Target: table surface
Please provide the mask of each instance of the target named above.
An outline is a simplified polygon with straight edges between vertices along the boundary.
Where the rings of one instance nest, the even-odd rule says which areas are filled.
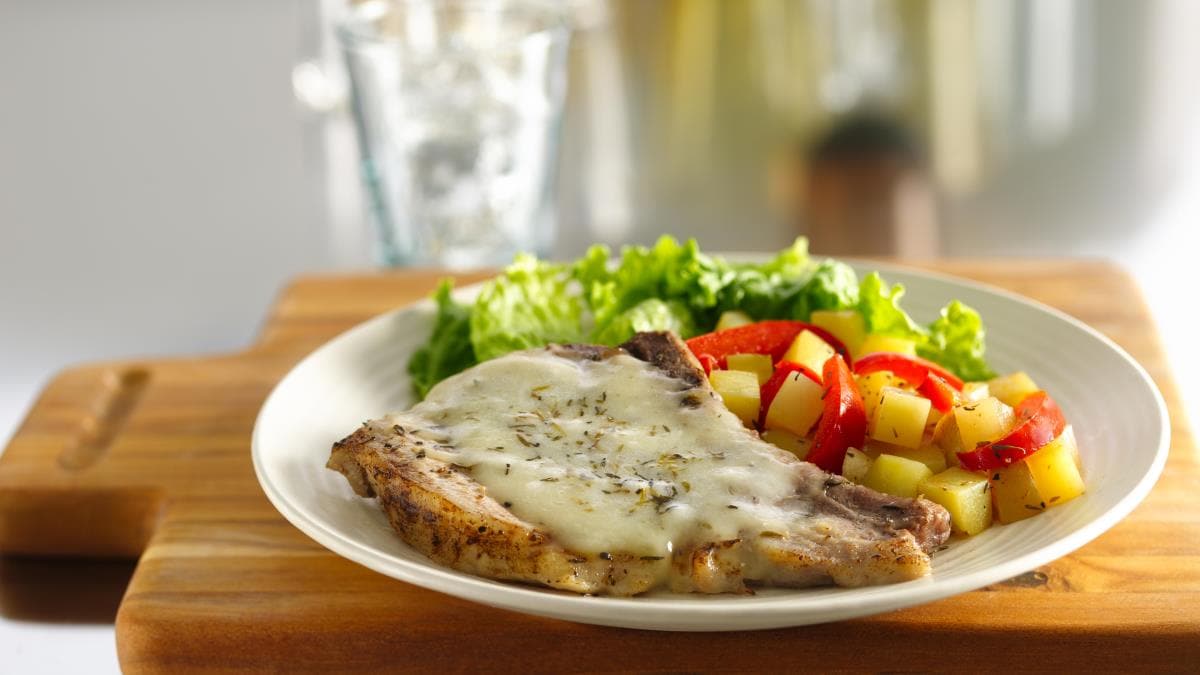
[[[403,653],[414,666],[462,666],[486,655],[494,664],[522,665],[521,648],[539,654],[539,666],[568,668],[580,654],[567,649],[554,660],[541,659],[547,635],[588,645],[591,665],[620,667],[612,653],[650,667],[667,667],[663,653],[685,667],[702,668],[714,648],[753,651],[751,667],[777,666],[806,657],[810,644],[869,637],[874,649],[900,647],[933,633],[954,642],[968,635],[972,649],[999,649],[1019,631],[1025,650],[1048,663],[1110,665],[1111,650],[1166,668],[1197,646],[1189,633],[1200,626],[1200,573],[1192,571],[1200,553],[1200,525],[1187,515],[1197,487],[1196,452],[1187,429],[1177,419],[1167,473],[1148,501],[1122,524],[1084,549],[1017,582],[878,617],[792,631],[698,636],[658,634],[575,625],[488,609],[389,580],[326,552],[283,522],[262,497],[249,470],[248,433],[262,396],[295,361],[332,335],[376,313],[426,294],[437,275],[421,272],[299,280],[281,296],[254,349],[230,357],[96,365],[69,371],[52,382],[0,463],[0,548],[37,553],[144,554],[117,620],[122,666],[132,669],[190,665],[258,666],[302,659],[306,665],[377,666]],[[1115,339],[1146,365],[1178,417],[1178,400],[1136,290],[1125,275],[1102,263],[1050,261],[963,262],[930,266],[1009,287],[1075,314]],[[80,440],[80,420],[95,412],[96,395],[104,395],[109,409],[122,409],[121,391],[130,386],[139,391],[119,429],[108,435],[101,422]],[[484,642],[444,649],[465,625]],[[46,472],[46,456],[61,464],[89,466],[85,472]],[[801,636],[784,655],[769,646]],[[844,665],[863,664],[848,651],[833,660]],[[60,503],[63,488],[75,491],[68,510]],[[1069,649],[1100,641],[1110,649]],[[179,455],[187,455],[189,471],[179,471]],[[918,667],[938,666],[938,661],[911,662]],[[80,523],[80,505],[93,516]],[[623,652],[602,649],[609,641]]]

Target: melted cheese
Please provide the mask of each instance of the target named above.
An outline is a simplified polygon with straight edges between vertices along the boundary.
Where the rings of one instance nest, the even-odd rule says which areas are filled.
[[[797,512],[779,506],[799,489],[795,457],[761,441],[716,399],[667,376],[653,366],[624,354],[598,361],[566,359],[542,350],[516,353],[484,363],[435,387],[421,404],[388,420],[442,445],[427,454],[463,468],[497,500],[522,519],[541,526],[567,548],[582,553],[620,552],[649,557],[668,557],[674,549],[695,543],[786,533]]]

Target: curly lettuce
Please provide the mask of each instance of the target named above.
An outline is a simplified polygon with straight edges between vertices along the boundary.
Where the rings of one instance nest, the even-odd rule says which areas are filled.
[[[686,338],[698,334],[691,312],[685,304],[677,300],[664,301],[657,298],[650,298],[619,314],[594,333],[592,338],[596,343],[610,346],[621,344],[638,332],[649,331],[671,331]]]
[[[593,338],[603,344],[616,344],[605,341],[608,337],[623,334],[615,324],[628,321],[626,314],[645,301],[658,300],[675,308],[669,314],[677,319],[685,310],[689,317],[684,326],[702,325],[711,327],[722,290],[732,279],[732,270],[725,262],[701,253],[694,239],[681,244],[672,237],[664,236],[652,247],[625,247],[616,266],[610,265],[610,250],[602,245],[593,246],[574,267],[575,278],[582,286],[582,294],[593,316]],[[666,317],[662,307],[655,307],[657,317]]]
[[[433,330],[428,341],[411,355],[406,368],[411,377],[413,390],[422,399],[434,385],[444,379],[478,363],[472,343],[470,325],[472,313],[471,307],[457,302],[451,296],[452,284],[451,280],[442,280],[433,296],[436,306]]]
[[[862,312],[868,332],[913,340],[920,355],[941,364],[967,380],[985,379],[993,375],[984,358],[984,327],[977,312],[957,301],[950,303],[928,327],[921,326],[901,308],[904,286],[886,284],[877,272],[859,279],[851,267],[835,260],[812,260],[803,237],[763,264],[732,262],[702,253],[695,241],[663,236],[652,247],[628,246],[614,262],[610,248],[598,244],[571,265],[552,264],[521,254],[502,274],[485,284],[473,305],[453,302],[447,282],[434,293],[438,308],[430,340],[412,356],[408,365],[416,393],[422,398],[435,383],[476,363],[513,351],[557,343],[586,341],[615,346],[639,331],[671,330],[685,337],[712,330],[721,312],[737,309],[756,319],[809,319],[813,311],[854,309]]]
[[[535,257],[522,254],[498,277],[486,283],[477,298],[470,316],[470,340],[476,359],[483,361],[514,351],[542,346],[549,343],[580,342],[584,337],[582,326],[582,303],[578,295],[569,291],[568,267],[539,261]]]
[[[981,318],[977,311],[956,300],[942,309],[938,318],[929,325],[928,338],[917,346],[918,355],[944,366],[966,381],[980,381],[995,377],[996,373],[989,367],[985,359],[985,329]]]
[[[905,291],[901,283],[889,287],[875,271],[863,278],[859,288],[859,298],[858,309],[863,315],[868,333],[872,333],[913,340],[919,344],[926,340],[926,330],[919,326],[899,305]]]
[[[814,269],[791,303],[791,318],[807,321],[814,310],[840,310],[856,308],[859,304],[861,292],[856,273],[847,264],[832,260],[822,260]]]

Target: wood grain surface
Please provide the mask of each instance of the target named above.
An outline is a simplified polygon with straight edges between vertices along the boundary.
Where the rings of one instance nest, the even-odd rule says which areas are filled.
[[[307,352],[355,323],[427,295],[439,274],[423,271],[298,279],[281,294],[255,346],[237,355],[88,365],[62,372],[46,387],[0,460],[0,553],[140,558],[117,616],[118,652],[126,672],[248,669],[353,671],[384,670],[696,671],[709,669],[762,671],[1095,670],[1193,671],[1200,667],[1200,478],[1197,451],[1144,303],[1129,277],[1111,265],[1094,261],[992,260],[927,263],[920,266],[1005,287],[1062,309],[1108,334],[1144,364],[1163,392],[1172,413],[1172,447],[1165,473],[1147,500],[1126,520],[1075,554],[1006,583],[919,607],[852,621],[786,630],[689,634],[613,629],[532,617],[473,604],[392,580],[333,555],[290,526],[269,504],[255,481],[250,458],[250,434],[257,411],[272,386]]]

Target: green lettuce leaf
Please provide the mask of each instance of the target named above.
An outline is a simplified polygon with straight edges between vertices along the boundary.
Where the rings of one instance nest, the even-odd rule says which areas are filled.
[[[759,320],[787,315],[792,302],[802,287],[802,281],[775,275],[763,274],[759,269],[748,268],[735,270],[733,279],[723,290],[716,317],[723,311],[736,310],[744,312],[754,319]]]
[[[877,272],[872,272],[862,279],[859,289],[859,309],[863,315],[868,333],[873,333],[913,340],[920,344],[926,340],[926,333],[899,305],[905,289],[901,283],[888,287]]]
[[[955,300],[941,310],[939,318],[930,324],[928,340],[918,346],[918,354],[945,367],[966,381],[977,381],[991,379],[995,374],[985,361],[985,331],[981,317],[975,310]]]
[[[807,274],[811,265],[811,261],[808,250],[807,239],[803,237],[798,237],[789,248],[784,249],[771,260],[759,266],[748,265],[756,268],[764,275],[778,275],[783,278],[800,278]]]
[[[429,340],[410,357],[407,368],[412,380],[413,389],[419,398],[423,398],[436,383],[477,363],[470,338],[471,307],[455,302],[451,296],[452,282],[447,279],[441,282],[433,296],[437,306],[433,330]]]
[[[695,239],[681,242],[664,235],[651,247],[625,246],[616,265],[610,265],[608,247],[593,246],[574,267],[572,272],[583,288],[583,295],[594,317],[594,336],[603,333],[621,314],[650,299],[658,299],[668,303],[682,303],[690,312],[693,325],[700,330],[711,329],[722,311],[737,309],[757,318],[785,316],[816,267],[809,258],[806,239],[800,238],[768,262],[761,264],[734,264],[702,253]],[[680,315],[677,306],[671,313]]]
[[[476,300],[470,320],[470,338],[477,360],[483,361],[517,350],[539,347],[551,342],[580,342],[584,336],[582,326],[582,304],[577,294],[569,292],[568,267],[539,261],[533,256],[522,254],[499,276],[485,284]]]
[[[656,299],[673,306],[670,313],[680,319],[682,306],[691,315],[685,325],[710,325],[715,322],[715,314],[722,290],[734,276],[730,267],[722,261],[703,254],[693,239],[681,244],[672,237],[662,236],[653,247],[628,246],[623,249],[620,259],[615,266],[608,265],[609,249],[595,245],[573,268],[574,277],[582,285],[583,295],[594,318],[593,336],[619,334],[622,330],[620,316],[648,300]]]
[[[663,293],[660,297],[681,301],[698,313],[711,313],[718,305],[722,289],[733,280],[734,274],[729,264],[722,260],[701,253],[696,239],[688,239],[682,246],[671,237],[662,237],[651,251],[664,262]]]
[[[734,263],[702,253],[694,240],[682,242],[664,235],[652,247],[632,246],[623,248],[619,260],[613,263],[610,248],[597,244],[571,266],[546,263],[527,255],[518,256],[502,275],[485,284],[472,307],[453,302],[447,282],[434,294],[439,309],[430,341],[413,355],[408,365],[416,391],[422,398],[435,383],[478,362],[516,350],[539,347],[551,342],[591,341],[611,345],[619,344],[639,330],[672,330],[686,337],[713,329],[721,311],[740,310],[756,320],[788,318],[808,320],[813,310],[856,308],[862,313],[869,332],[914,340],[920,355],[943,365],[965,379],[985,379],[993,374],[984,360],[984,329],[978,313],[957,302],[950,303],[927,329],[917,324],[899,305],[904,293],[903,285],[887,286],[876,272],[859,281],[851,267],[833,260],[812,261],[803,237],[764,264]]]
[[[806,238],[799,238],[788,248],[783,250],[771,260],[761,265],[749,263],[729,265],[731,273],[720,295],[716,317],[721,311],[736,310],[744,312],[756,320],[788,316],[798,297],[814,273],[814,266],[808,254]]]
[[[611,252],[607,245],[597,244],[590,247],[582,258],[573,265],[571,274],[579,283],[583,291],[583,297],[588,307],[594,315],[606,314],[611,315],[615,313],[614,309],[618,302],[614,274],[609,267]]]
[[[813,310],[840,310],[858,307],[860,298],[860,290],[856,272],[846,264],[832,260],[823,260],[817,265],[792,302],[790,315],[793,319],[808,321]]]
[[[643,301],[615,317],[593,335],[593,339],[600,344],[615,346],[627,340],[637,332],[671,330],[685,338],[695,335],[697,331],[688,306],[677,300],[665,301],[655,298],[651,298]]]

